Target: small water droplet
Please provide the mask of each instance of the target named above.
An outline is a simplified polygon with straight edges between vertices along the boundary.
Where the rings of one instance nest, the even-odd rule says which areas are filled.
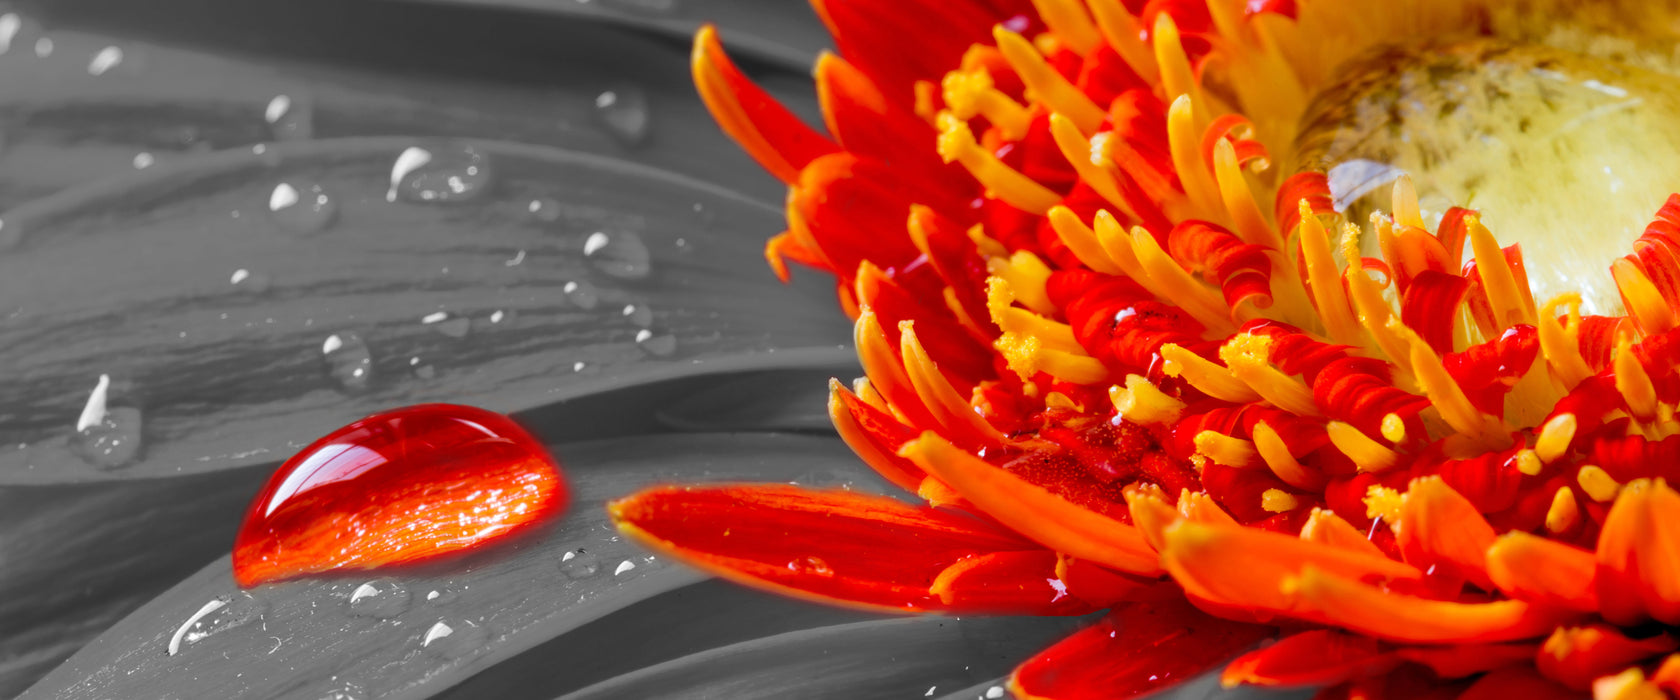
[[[443,311],[437,311],[425,316],[420,320],[423,324],[431,326],[440,333],[453,338],[463,338],[470,332],[470,319],[463,316],[453,316]]]
[[[610,133],[624,145],[632,147],[639,145],[646,139],[650,125],[650,114],[649,99],[645,91],[633,85],[620,85],[596,95],[595,103],[597,116]]]
[[[628,560],[624,560],[618,564],[614,571],[614,576],[619,576],[629,572],[636,568],[636,564],[632,561]]]
[[[581,549],[574,551],[568,551],[562,555],[560,566],[562,573],[573,580],[579,580],[592,577],[599,573],[601,566],[599,558],[595,555]]]
[[[366,690],[361,685],[354,683],[343,683],[334,686],[325,691],[319,696],[318,700],[365,700],[369,697]]]
[[[39,37],[35,43],[34,48],[35,55],[39,58],[47,58],[53,54],[55,47],[55,43],[53,39],[49,37]]]
[[[19,14],[12,12],[0,14],[0,56],[9,52],[14,40],[20,33],[23,28],[23,19]]]
[[[575,373],[580,373],[589,367],[586,362],[580,361],[575,361],[572,368]]]
[[[445,605],[453,602],[459,598],[459,592],[448,587],[429,590],[425,597],[427,604],[432,605]]]
[[[583,250],[585,257],[601,272],[620,279],[638,280],[648,277],[651,271],[651,253],[638,235],[630,232],[616,232],[612,233],[597,231],[586,237]]]
[[[387,201],[395,202],[399,199],[412,202],[465,202],[477,200],[489,192],[494,184],[491,160],[487,153],[472,145],[461,143],[447,143],[429,147],[411,147],[403,151],[393,164]]]
[[[408,610],[411,603],[411,594],[399,581],[386,578],[363,583],[351,592],[346,604],[351,615],[384,619],[395,617]]]
[[[822,577],[832,577],[835,573],[826,561],[816,556],[802,556],[788,563],[787,567],[790,571]]]
[[[269,198],[268,207],[274,219],[289,231],[302,234],[311,234],[320,232],[331,226],[338,216],[339,208],[336,200],[326,193],[323,187],[317,183],[302,181],[289,181],[278,183]]]
[[[176,630],[169,643],[167,650],[170,655],[174,655],[191,646],[212,636],[250,625],[260,620],[268,609],[267,603],[257,599],[249,593],[243,591],[235,594],[220,596],[208,602]]]
[[[648,354],[655,357],[668,357],[675,353],[678,339],[672,334],[645,328],[638,331],[634,339],[638,347]]]
[[[463,620],[439,620],[426,630],[422,637],[421,644],[429,653],[452,659],[465,657],[481,649],[488,638],[488,629],[481,624]]]
[[[99,76],[116,67],[122,63],[124,55],[122,48],[115,46],[108,46],[95,53],[91,59],[87,69],[90,75]]]
[[[323,343],[322,350],[330,376],[345,390],[352,393],[358,393],[366,390],[371,384],[373,377],[373,362],[371,351],[357,333],[345,331],[328,336]]]
[[[653,321],[653,313],[650,307],[644,304],[628,304],[622,308],[622,315],[634,325],[641,328],[646,328],[652,325]]]
[[[234,271],[230,276],[230,283],[238,289],[249,293],[260,294],[267,291],[270,287],[271,281],[268,275],[258,272],[253,272],[247,269],[242,268]]]
[[[298,141],[313,138],[313,103],[308,97],[279,94],[270,100],[264,111],[264,120],[268,125],[273,139],[277,141]]]
[[[143,444],[142,432],[143,428],[142,414],[138,408],[108,405],[109,399],[110,379],[108,375],[101,375],[94,389],[90,394],[78,419],[70,443],[70,450],[90,465],[104,469],[116,469],[130,465],[137,459]]]
[[[556,200],[549,198],[538,198],[530,201],[527,207],[527,212],[532,218],[542,222],[549,223],[555,222],[560,218],[561,212],[560,204]]]
[[[132,163],[134,168],[139,169],[145,169],[155,164],[155,157],[148,152],[139,152],[133,158]]]
[[[598,291],[594,285],[586,281],[568,281],[563,285],[562,290],[568,300],[583,310],[593,310],[599,302]]]

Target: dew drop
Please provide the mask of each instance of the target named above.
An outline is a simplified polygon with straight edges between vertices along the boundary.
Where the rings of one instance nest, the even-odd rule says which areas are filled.
[[[622,315],[634,325],[640,328],[646,328],[652,325],[653,321],[653,313],[650,307],[644,304],[628,304],[622,308]]]
[[[556,200],[549,198],[538,198],[530,201],[527,206],[527,212],[533,219],[547,223],[555,222],[560,218],[561,212],[560,205]]]
[[[206,603],[177,629],[168,644],[167,651],[169,655],[176,655],[192,645],[218,634],[245,627],[259,621],[269,608],[266,603],[245,592],[220,596]]]
[[[370,581],[361,584],[353,590],[347,600],[347,609],[352,615],[385,619],[396,617],[409,609],[412,597],[408,589],[396,580],[387,578]]]
[[[436,370],[430,363],[425,363],[420,356],[410,357],[409,363],[411,370],[415,377],[428,380],[436,377]]]
[[[575,580],[580,580],[592,577],[598,574],[601,568],[600,560],[597,556],[582,549],[574,551],[568,551],[562,555],[560,565],[561,572],[569,578]]]
[[[70,443],[70,449],[88,464],[104,469],[118,469],[132,464],[138,456],[142,446],[142,415],[138,408],[109,406],[110,376],[102,374],[89,396],[77,421]]]
[[[483,647],[489,636],[487,628],[481,624],[463,620],[439,620],[426,630],[422,637],[421,643],[427,652],[446,658],[457,659],[473,654]]]
[[[470,319],[463,316],[453,316],[441,310],[427,315],[421,319],[422,323],[431,327],[438,332],[452,338],[464,338],[470,331]]]
[[[645,328],[638,331],[635,337],[636,344],[644,353],[656,357],[668,357],[675,353],[677,342],[675,335],[651,329]]]
[[[601,93],[595,98],[596,113],[599,119],[611,134],[625,146],[634,147],[645,141],[650,125],[649,99],[645,91],[636,86],[622,85]]]
[[[255,294],[260,294],[266,292],[272,283],[268,275],[258,272],[253,272],[243,267],[234,271],[230,276],[230,282],[237,290]]]
[[[148,152],[140,152],[135,155],[132,160],[132,164],[135,169],[144,169],[150,167],[155,164],[155,157]]]
[[[35,55],[39,58],[47,58],[53,54],[55,47],[55,43],[53,39],[49,37],[39,37],[35,43],[34,48]]]
[[[91,59],[87,69],[90,75],[99,76],[104,74],[122,63],[124,56],[123,50],[116,46],[108,46],[95,53]]]
[[[616,577],[628,573],[636,568],[636,564],[632,561],[628,560],[624,560],[619,563],[613,572]]]
[[[651,253],[638,235],[630,232],[619,232],[611,233],[598,231],[590,234],[585,240],[583,250],[585,257],[601,272],[620,279],[637,280],[647,278],[651,271]]]
[[[365,689],[361,685],[353,683],[343,683],[332,687],[325,691],[319,696],[317,700],[365,700],[369,697]]]
[[[411,147],[403,151],[392,165],[387,201],[434,202],[467,202],[479,199],[489,192],[494,184],[491,160],[488,154],[473,145],[460,143],[447,143],[428,148]]]
[[[280,94],[271,99],[265,108],[263,116],[273,139],[277,141],[299,141],[313,138],[313,103],[308,97]]]
[[[13,42],[17,38],[23,27],[23,20],[20,14],[9,12],[0,15],[0,56],[10,52]]]
[[[562,291],[570,302],[585,310],[592,310],[598,305],[599,301],[598,291],[594,285],[586,281],[568,281],[562,287]]]
[[[277,184],[269,197],[268,208],[275,221],[288,231],[301,234],[314,234],[325,230],[336,221],[339,211],[338,203],[318,183],[299,181],[288,181]]]
[[[788,563],[787,568],[792,572],[825,577],[832,577],[834,572],[827,562],[819,557],[811,556],[802,556]]]
[[[373,379],[373,358],[368,346],[357,333],[345,331],[328,336],[322,344],[322,353],[326,362],[328,373],[341,388],[348,392],[357,393],[367,390]]]
[[[446,605],[457,600],[459,596],[459,592],[451,588],[430,589],[425,596],[425,600],[428,605]]]

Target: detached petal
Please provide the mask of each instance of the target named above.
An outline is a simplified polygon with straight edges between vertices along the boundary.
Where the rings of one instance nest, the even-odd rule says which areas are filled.
[[[609,511],[620,531],[657,551],[737,582],[803,598],[884,612],[957,610],[929,591],[941,571],[970,556],[1032,549],[1032,544],[980,521],[890,499],[845,491],[815,491],[784,485],[740,485],[716,487],[655,487],[609,504]]]
[[[1157,602],[1138,602],[1116,610],[1099,622],[1071,636],[1027,661],[1015,671],[1009,684],[1018,698],[1063,700],[1131,697],[1164,689],[1190,679],[1276,632],[1274,628],[1225,620],[1204,613],[1177,597]]]

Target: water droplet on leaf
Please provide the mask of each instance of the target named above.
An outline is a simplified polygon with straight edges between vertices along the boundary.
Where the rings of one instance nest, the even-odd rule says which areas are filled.
[[[635,342],[642,351],[654,357],[668,357],[675,353],[677,342],[675,335],[645,328],[638,331],[635,336]]]
[[[274,219],[289,231],[302,234],[311,234],[320,232],[331,226],[337,218],[339,208],[337,202],[317,183],[298,181],[278,183],[269,198],[268,207]]]
[[[461,658],[476,652],[483,647],[488,638],[488,629],[481,624],[462,620],[439,620],[426,630],[420,642],[427,652],[446,658],[454,659]]]
[[[641,328],[646,328],[653,324],[653,312],[646,304],[627,304],[622,311],[622,315],[634,325]]]
[[[585,238],[583,251],[585,256],[596,269],[613,277],[630,280],[637,280],[647,278],[651,271],[651,253],[638,235],[630,232],[609,232],[596,231]]]
[[[268,609],[267,603],[244,591],[230,595],[220,596],[206,603],[177,629],[168,644],[167,651],[169,655],[178,654],[192,645],[218,634],[245,627],[259,621]]]
[[[568,281],[562,287],[562,291],[570,302],[584,310],[593,310],[599,302],[598,291],[594,285],[586,281]]]
[[[94,54],[89,63],[87,70],[90,75],[99,76],[104,74],[122,63],[124,55],[122,48],[115,46],[107,46]]]
[[[328,373],[341,388],[352,393],[358,393],[366,390],[370,386],[373,379],[373,359],[370,349],[357,333],[345,331],[328,336],[323,343],[322,350],[328,369]]]
[[[575,580],[579,580],[592,577],[599,573],[601,566],[599,558],[595,555],[581,549],[574,551],[568,551],[562,555],[560,566],[561,572],[569,578]]]
[[[108,406],[110,382],[109,375],[101,375],[94,390],[90,394],[78,419],[70,443],[70,450],[90,465],[104,469],[117,469],[134,463],[138,457],[142,446],[142,414],[138,408]]]
[[[650,125],[649,99],[645,91],[636,86],[622,85],[601,93],[595,98],[596,113],[601,122],[614,137],[626,146],[634,147],[641,144],[646,138]]]
[[[283,464],[270,478],[247,512],[233,548],[235,580],[246,587],[302,575],[344,569],[366,569],[423,561],[473,548],[541,524],[561,511],[568,495],[557,466],[540,442],[506,416],[468,406],[429,404],[395,410],[357,421],[316,441]]]
[[[361,584],[352,591],[347,601],[347,608],[352,615],[385,619],[395,617],[408,610],[411,602],[411,594],[400,582],[389,578],[370,581]]]
[[[253,272],[243,267],[234,271],[230,276],[230,283],[241,291],[257,294],[261,294],[269,289],[271,281],[268,275],[258,272]]]
[[[299,141],[313,138],[313,103],[308,97],[280,94],[271,99],[264,110],[264,120],[269,127],[272,138],[277,141]]]
[[[551,198],[541,198],[530,201],[527,207],[528,214],[534,219],[542,222],[549,223],[557,221],[560,217],[561,212],[559,203]]]
[[[487,153],[472,145],[461,143],[448,143],[430,147],[411,147],[402,152],[393,164],[387,201],[394,202],[398,200],[429,203],[474,201],[481,198],[491,190],[494,182],[491,160]]]

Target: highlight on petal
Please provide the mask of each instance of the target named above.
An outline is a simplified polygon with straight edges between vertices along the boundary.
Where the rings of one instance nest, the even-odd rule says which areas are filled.
[[[1057,576],[1058,555],[1046,549],[1014,552],[997,552],[972,556],[954,563],[939,574],[929,589],[951,611],[1020,615],[1081,615],[1098,609],[1082,599],[1070,595],[1067,584]]]
[[[1433,644],[1510,641],[1541,635],[1574,618],[1575,614],[1512,600],[1483,603],[1465,603],[1435,600],[1388,592],[1373,586],[1308,566],[1286,586],[1288,596],[1297,603],[1296,614],[1383,639],[1401,642]]]

